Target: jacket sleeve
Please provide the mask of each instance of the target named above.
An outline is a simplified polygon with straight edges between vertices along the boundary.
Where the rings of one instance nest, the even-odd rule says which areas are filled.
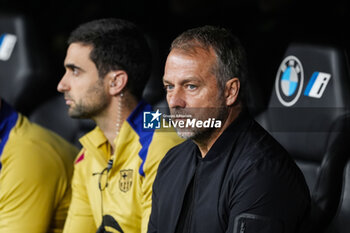
[[[150,145],[147,158],[144,167],[145,175],[143,183],[142,204],[143,211],[142,222],[142,233],[146,233],[151,213],[151,209],[153,209],[152,198],[152,187],[157,173],[158,167],[160,162],[168,151],[173,147],[184,140],[180,138],[175,133],[171,133],[167,132],[168,133],[155,133],[153,137],[152,142]],[[156,232],[155,230],[151,232]]]
[[[82,169],[85,161],[81,161],[85,155],[81,152],[77,157],[74,173],[72,181],[72,198],[70,206],[68,212],[68,216],[64,228],[64,233],[92,233],[96,232],[97,228],[95,225],[90,205],[88,199],[87,192],[84,180],[84,174]]]
[[[148,230],[147,233],[156,233],[158,232],[157,228],[158,224],[158,201],[156,193],[157,191],[156,185],[157,179],[155,179],[155,181],[153,185],[152,202],[152,209],[151,214],[149,220],[148,226]]]
[[[142,218],[141,229],[141,233],[146,233],[147,231],[148,222],[150,217],[152,205],[152,187],[153,183],[159,163],[159,161],[155,159],[153,159],[152,163],[152,167],[149,167],[148,171],[145,175],[142,186],[142,198],[141,196],[142,204],[141,202],[142,208]]]
[[[261,162],[253,165],[242,174],[238,178],[235,186],[234,184],[230,195],[229,218],[227,233],[235,232],[254,233],[284,233],[299,232],[303,221],[307,216],[309,209],[309,196],[301,179],[300,175],[296,169],[290,169],[282,166],[278,168],[268,162]]]

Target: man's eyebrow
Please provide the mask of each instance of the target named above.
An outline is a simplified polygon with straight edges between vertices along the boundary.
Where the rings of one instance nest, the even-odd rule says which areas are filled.
[[[77,66],[73,64],[67,63],[69,64],[65,64],[64,66],[69,69],[72,70],[77,69],[83,71],[84,71],[82,68]]]
[[[171,82],[167,80],[166,81],[163,77],[163,83],[165,83],[170,84]]]
[[[200,80],[198,78],[194,77],[188,77],[190,78],[186,78],[180,81],[181,86],[182,85],[189,82],[199,82]],[[163,78],[163,83],[172,84],[172,82],[167,80]]]

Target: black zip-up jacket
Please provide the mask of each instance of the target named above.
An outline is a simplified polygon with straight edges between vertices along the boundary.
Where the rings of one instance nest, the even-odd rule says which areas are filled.
[[[251,118],[246,114],[241,113],[239,117],[229,126],[217,140],[203,159],[198,148],[190,139],[170,150],[161,162],[153,187],[152,211],[148,228],[148,233],[173,233],[177,232],[192,233],[290,233],[300,232],[309,213],[310,201],[309,191],[302,173],[290,156],[273,137]]]

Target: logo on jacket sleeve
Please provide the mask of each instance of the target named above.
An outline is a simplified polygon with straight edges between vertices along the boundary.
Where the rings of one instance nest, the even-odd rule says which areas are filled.
[[[126,170],[121,170],[120,172],[119,187],[122,192],[126,192],[129,191],[132,185],[133,179],[133,170],[131,169],[124,169]]]
[[[287,56],[282,62],[278,70],[275,83],[276,94],[278,98],[282,105],[289,107],[295,104],[299,98],[301,94],[303,86],[304,78],[303,68],[301,63],[297,57],[293,56]]]

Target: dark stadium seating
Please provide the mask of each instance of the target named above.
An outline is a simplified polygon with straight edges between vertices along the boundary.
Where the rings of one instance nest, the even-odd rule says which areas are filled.
[[[49,72],[50,68],[48,56],[44,44],[44,39],[39,36],[40,35],[32,23],[32,21],[21,15],[0,14],[0,96],[19,111],[26,115],[30,113],[34,108],[48,97],[50,74]]]
[[[339,202],[343,179],[342,178],[344,166],[349,156],[350,147],[349,138],[349,120],[348,112],[350,101],[350,79],[346,54],[342,49],[328,45],[292,43],[288,48],[277,72],[274,88],[267,110],[256,117],[257,121],[271,133],[290,153],[304,173],[312,197],[311,220],[311,232],[322,232],[334,216]]]
[[[327,230],[326,232],[329,233],[349,233],[350,231],[350,178],[350,160],[349,160],[346,165],[344,173],[343,186],[341,195],[340,204],[338,208],[338,210],[330,226]]]
[[[3,99],[13,106],[20,112],[27,116],[33,121],[54,131],[78,146],[77,138],[85,132],[93,127],[95,124],[87,121],[70,119],[67,114],[67,108],[64,102],[63,96],[59,95],[56,90],[57,83],[55,77],[59,74],[53,74],[51,69],[50,56],[43,36],[38,29],[38,25],[34,25],[31,19],[20,14],[0,14],[0,94]]]

